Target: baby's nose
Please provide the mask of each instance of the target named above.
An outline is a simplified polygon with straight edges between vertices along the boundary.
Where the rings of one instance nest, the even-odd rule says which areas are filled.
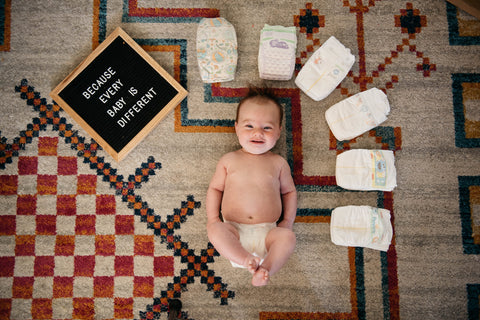
[[[263,130],[260,128],[256,128],[253,133],[255,136],[259,136],[263,135]]]

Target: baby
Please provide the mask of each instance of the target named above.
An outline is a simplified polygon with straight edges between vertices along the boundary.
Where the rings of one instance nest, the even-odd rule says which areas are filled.
[[[292,230],[297,208],[297,196],[289,165],[284,158],[270,151],[275,145],[280,136],[283,110],[270,88],[250,88],[248,95],[238,104],[235,130],[242,149],[224,155],[219,161],[207,192],[206,202],[207,218],[207,230],[209,239],[219,253],[231,261],[233,266],[247,268],[252,274],[252,285],[262,286],[267,284],[270,276],[276,273],[288,260],[295,248],[296,238]],[[283,218],[278,224],[283,212]]]

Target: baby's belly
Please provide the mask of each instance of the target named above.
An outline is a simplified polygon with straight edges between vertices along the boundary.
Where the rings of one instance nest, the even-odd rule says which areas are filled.
[[[236,194],[224,193],[222,201],[222,215],[225,220],[248,224],[253,224],[269,222],[276,222],[281,217],[282,207],[281,199],[279,194],[258,193],[246,194]]]

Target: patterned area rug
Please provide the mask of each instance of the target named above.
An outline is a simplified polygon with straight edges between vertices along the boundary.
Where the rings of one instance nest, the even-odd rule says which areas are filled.
[[[353,0],[293,1],[218,1],[102,0],[57,1],[0,0],[0,319],[167,319],[169,298],[181,299],[184,319],[480,319],[480,21],[444,1]],[[259,82],[257,62],[259,34],[265,24],[297,27],[296,73],[331,34],[353,51],[356,61],[348,76],[325,100],[314,102],[291,81],[270,81],[285,108],[284,132],[275,150],[289,161],[298,191],[298,208],[295,227],[297,246],[293,256],[267,287],[252,288],[248,272],[236,269],[215,251],[207,239],[205,201],[207,187],[217,162],[224,153],[239,148],[233,130],[236,104],[250,82]],[[190,93],[126,158],[117,164],[71,117],[49,98],[49,93],[119,25]],[[332,209],[345,205],[368,205],[391,210],[394,237],[388,252],[333,245],[329,225]],[[221,16],[231,22],[237,32],[239,57],[235,81],[207,85],[201,81],[196,58],[196,29],[201,18]],[[393,150],[395,154],[398,186],[393,192],[357,192],[344,190],[335,184],[335,156],[345,150],[362,148]],[[376,87],[386,92],[392,108],[387,122],[351,141],[337,141],[328,128],[324,114],[329,107],[349,96]]]

